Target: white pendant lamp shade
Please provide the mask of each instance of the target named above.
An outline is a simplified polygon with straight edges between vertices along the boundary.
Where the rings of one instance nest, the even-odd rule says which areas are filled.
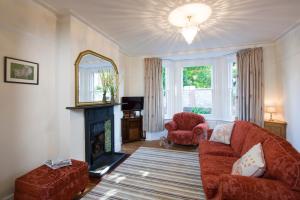
[[[177,27],[181,27],[181,33],[189,45],[190,44],[191,44],[196,35],[198,31],[198,26],[202,23],[206,21],[211,15],[212,11],[210,7],[208,5],[201,3],[191,3],[179,7],[172,11],[169,15],[168,19],[171,24]]]
[[[188,44],[191,44],[193,41],[198,31],[198,28],[193,26],[189,27],[186,27],[182,28],[181,33]]]

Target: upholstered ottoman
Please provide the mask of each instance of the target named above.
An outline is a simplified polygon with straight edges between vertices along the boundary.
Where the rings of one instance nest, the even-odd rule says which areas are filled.
[[[15,189],[14,198],[17,200],[69,200],[73,198],[76,194],[84,190],[88,183],[88,167],[87,163],[80,161],[72,160],[72,165],[54,170],[51,169],[45,165],[42,166],[16,179],[15,184]]]

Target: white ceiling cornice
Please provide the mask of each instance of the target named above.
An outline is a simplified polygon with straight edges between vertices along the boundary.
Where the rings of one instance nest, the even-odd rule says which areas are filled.
[[[300,18],[299,20],[284,31],[276,37],[273,39],[273,41],[274,43],[281,39],[283,37],[287,34],[295,29],[299,26],[300,26]]]
[[[119,47],[121,53],[131,57],[150,57],[154,56],[162,57],[172,55],[179,55],[184,53],[197,52],[215,51],[215,49],[228,49],[241,46],[249,47],[264,44],[274,43],[279,39],[298,25],[300,16],[300,0],[290,0],[287,2],[280,0],[249,0],[245,1],[237,0],[205,0],[206,3],[212,6],[213,14],[206,24],[203,25],[193,44],[188,46],[180,34],[176,29],[169,24],[166,17],[170,10],[187,2],[200,2],[197,0],[166,0],[162,1],[158,0],[145,0],[141,1],[131,0],[114,1],[102,0],[33,0],[55,13],[58,17],[63,13],[68,13],[111,41]]]
[[[53,13],[59,18],[67,16],[71,16],[75,18],[97,32],[98,33],[102,35],[107,39],[118,46],[120,52],[125,55],[128,56],[129,56],[121,47],[119,43],[106,33],[98,27],[93,24],[89,22],[77,13],[74,11],[70,9],[68,10],[59,10],[52,6],[48,3],[42,0],[32,0],[48,10]]]

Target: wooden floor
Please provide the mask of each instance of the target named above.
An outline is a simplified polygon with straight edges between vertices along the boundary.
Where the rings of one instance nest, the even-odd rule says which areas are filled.
[[[128,143],[122,145],[122,152],[127,154],[129,155],[133,153],[140,147],[146,147],[159,148],[175,150],[186,151],[194,152],[198,150],[197,146],[186,146],[173,144],[173,145],[164,144],[162,143],[161,145],[161,141],[157,140],[153,140],[155,141],[139,141]],[[78,194],[74,199],[77,200],[79,199],[96,186],[101,180],[100,178],[90,178],[88,186],[82,194]]]
[[[140,141],[128,143],[122,145],[122,152],[129,154],[131,154],[135,151],[140,147],[142,146],[144,147],[161,148],[175,150],[186,151],[190,151],[192,152],[197,151],[197,147],[196,146],[192,146],[176,145],[177,144],[169,145],[160,145],[160,141],[159,140],[156,140],[152,141]]]

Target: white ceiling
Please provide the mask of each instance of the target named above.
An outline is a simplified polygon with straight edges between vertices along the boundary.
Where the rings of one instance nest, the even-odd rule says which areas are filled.
[[[272,42],[300,21],[300,0],[204,0],[200,1],[186,0],[82,0],[38,0],[54,8],[57,12],[61,14],[67,11],[72,13],[94,27],[105,33],[111,40],[115,41],[126,54],[133,56],[169,55],[173,53],[189,51],[200,51],[206,49],[211,49],[249,45]],[[196,37],[192,45],[188,45],[178,31],[176,27],[171,26],[168,22],[168,15],[171,10],[188,2],[204,2],[212,7],[212,17],[200,27],[200,31]]]

